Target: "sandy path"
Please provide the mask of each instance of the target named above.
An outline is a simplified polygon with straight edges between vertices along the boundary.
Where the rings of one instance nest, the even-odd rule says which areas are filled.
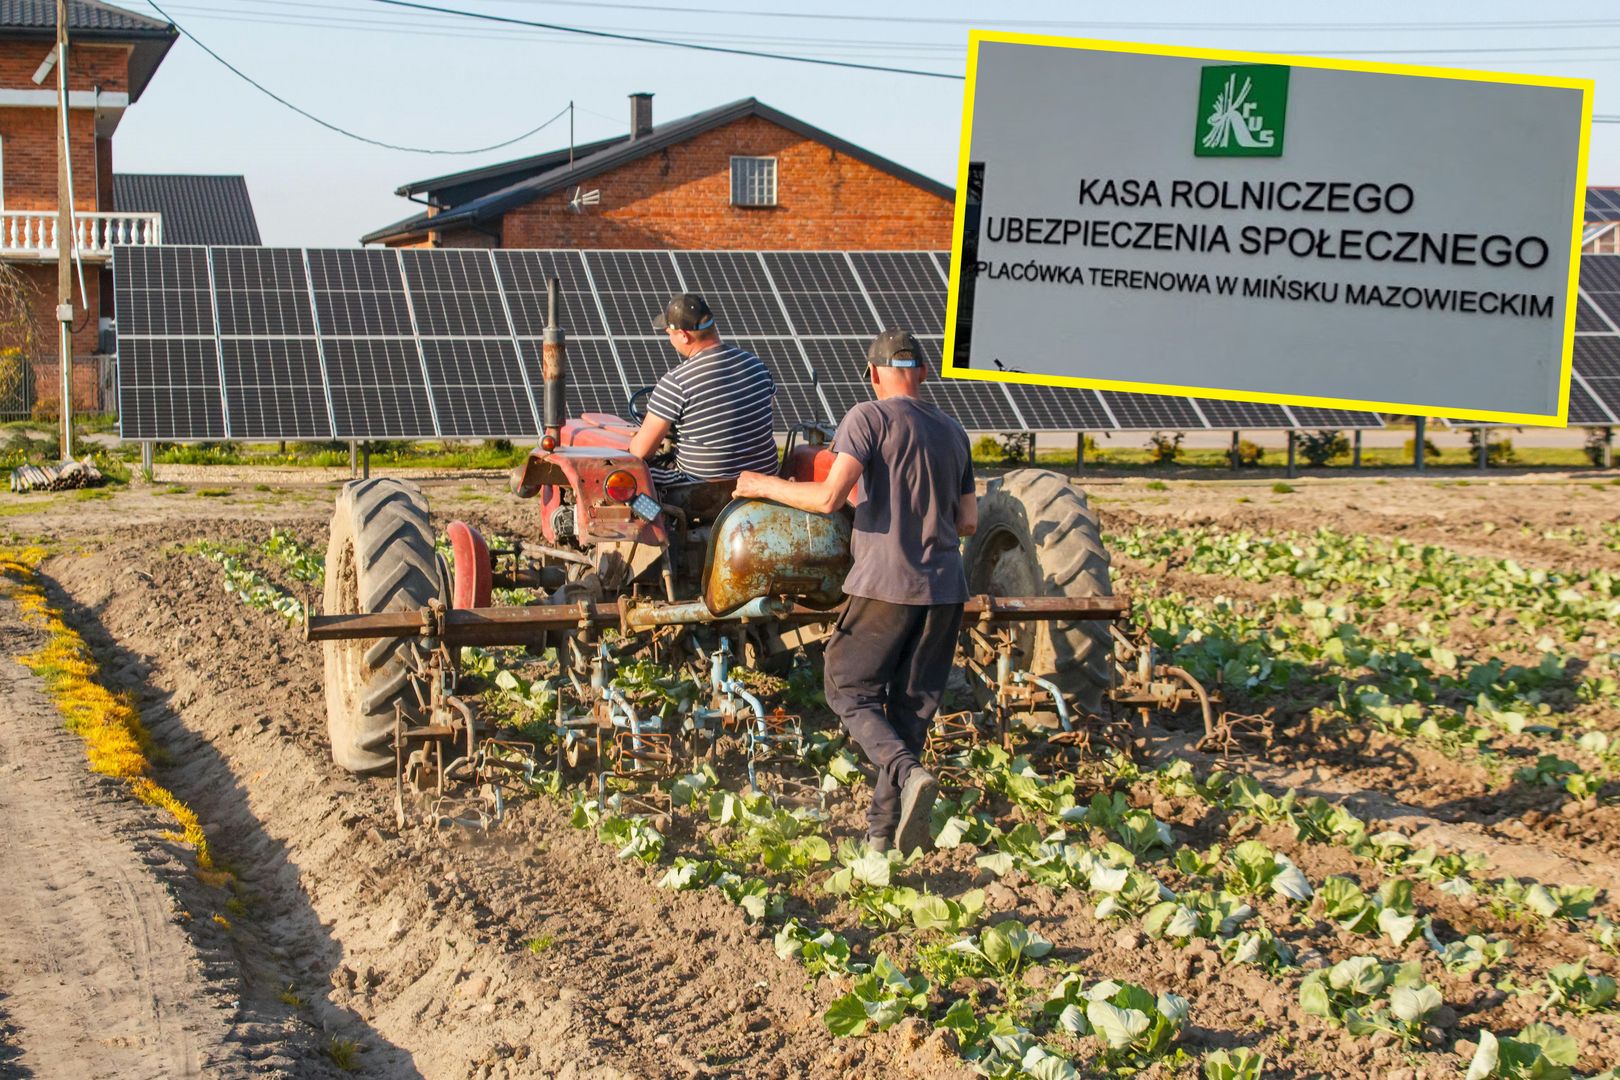
[[[36,677],[9,661],[0,666],[0,822],[0,946],[0,1008],[7,1028],[0,1073],[41,1077],[181,1078],[204,1075],[204,1064],[218,1055],[227,1017],[201,975],[199,958],[190,938],[177,923],[177,905],[137,848],[140,809],[107,797],[106,783],[87,773],[81,742],[65,729]],[[0,641],[8,654],[33,643],[12,602],[0,600]]]

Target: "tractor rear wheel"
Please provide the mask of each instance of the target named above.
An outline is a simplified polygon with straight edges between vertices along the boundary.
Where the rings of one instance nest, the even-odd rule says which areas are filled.
[[[1085,494],[1060,473],[1026,468],[992,480],[978,502],[978,528],[965,547],[964,560],[971,593],[1001,596],[1057,596],[1090,597],[1111,595],[1109,556],[1102,542],[1098,517],[1088,505]],[[1051,680],[1089,712],[1100,712],[1104,693],[1110,685],[1112,644],[1107,621],[1045,621],[1021,625],[1020,641],[1030,673]]]
[[[446,585],[434,547],[426,499],[416,485],[396,479],[381,478],[349,482],[338,497],[325,564],[324,611],[328,614],[364,614],[419,609],[446,596]],[[396,704],[402,707],[407,726],[424,722],[408,676],[415,643],[409,639],[382,638],[356,641],[329,641],[324,644],[328,723],[333,761],[356,774],[394,770],[394,736]]]

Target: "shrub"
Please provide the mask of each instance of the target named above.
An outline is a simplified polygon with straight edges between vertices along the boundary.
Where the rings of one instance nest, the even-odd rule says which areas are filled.
[[[1183,433],[1178,432],[1167,434],[1159,431],[1150,436],[1147,446],[1151,454],[1150,463],[1158,465],[1173,465],[1182,454],[1181,444],[1184,437]]]
[[[1033,432],[1002,433],[998,440],[998,452],[1004,464],[1013,464],[1026,461],[1033,464],[1035,459],[1035,436]]]
[[[1504,438],[1487,441],[1487,465],[1504,465],[1513,464],[1518,460],[1511,439]],[[1471,428],[1469,432],[1469,438],[1471,457],[1477,460],[1482,437],[1489,440],[1488,428]]]
[[[1424,451],[1427,458],[1441,458],[1441,451],[1430,439],[1424,438]],[[1415,445],[1415,439],[1409,438],[1404,442],[1404,451],[1409,460],[1412,455]]]
[[[1256,467],[1260,465],[1265,453],[1264,448],[1248,440],[1242,440],[1238,443],[1236,454],[1239,467]]]
[[[1350,450],[1349,440],[1340,432],[1332,430],[1324,430],[1313,433],[1301,433],[1298,443],[1300,452],[1309,466],[1324,467],[1335,457],[1348,454]]]

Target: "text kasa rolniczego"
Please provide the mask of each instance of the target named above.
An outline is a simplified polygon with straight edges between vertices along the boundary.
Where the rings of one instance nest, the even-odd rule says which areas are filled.
[[[1075,217],[986,215],[980,236],[991,244],[1017,245],[1011,258],[980,257],[972,271],[983,280],[1072,287],[1138,290],[1363,307],[1401,308],[1552,320],[1557,306],[1553,293],[1419,285],[1401,280],[1398,269],[1409,265],[1534,270],[1547,264],[1553,247],[1543,236],[1401,228],[1398,222],[1417,202],[1411,184],[1293,180],[1272,181],[1114,179],[1081,179]],[[1232,273],[1227,259],[1220,270],[1123,268],[1094,261],[1082,264],[1054,256],[1053,249],[1111,251],[1290,258],[1367,266],[1364,281],[1323,280],[1295,272]],[[1272,224],[1158,220],[1128,212],[1155,208],[1206,213],[1273,213],[1286,223]],[[1364,224],[1360,219],[1374,214],[1380,223]]]

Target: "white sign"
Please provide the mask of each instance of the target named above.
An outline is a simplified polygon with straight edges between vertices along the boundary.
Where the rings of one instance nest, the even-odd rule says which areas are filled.
[[[1537,423],[1564,422],[1591,82],[975,33],[971,46],[952,292],[954,353],[947,374]]]

